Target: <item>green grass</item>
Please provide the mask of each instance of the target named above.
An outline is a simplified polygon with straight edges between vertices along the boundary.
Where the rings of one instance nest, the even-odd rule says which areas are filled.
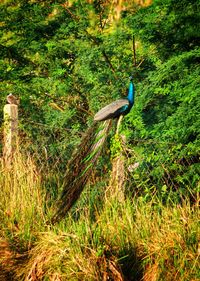
[[[178,280],[198,281],[200,277],[200,232],[198,227],[199,215],[198,203],[191,205],[188,199],[184,199],[181,204],[170,203],[164,204],[155,196],[147,203],[141,198],[126,198],[121,204],[113,197],[107,198],[103,202],[97,202],[80,209],[79,216],[74,216],[73,212],[57,225],[53,226],[46,223],[53,214],[54,207],[48,208],[49,195],[45,191],[45,187],[48,177],[52,177],[52,172],[48,174],[48,168],[45,175],[34,163],[33,159],[29,156],[24,157],[19,153],[13,161],[12,168],[6,169],[1,163],[0,186],[0,211],[1,215],[0,242],[0,280],[7,277],[11,280],[27,280],[31,281],[40,280],[131,280],[159,281]],[[55,190],[55,174],[54,181],[48,180],[48,189]],[[88,196],[86,192],[83,196]],[[101,208],[97,207],[101,204]]]

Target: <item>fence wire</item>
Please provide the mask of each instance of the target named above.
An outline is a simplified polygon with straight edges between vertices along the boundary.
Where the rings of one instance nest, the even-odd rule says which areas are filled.
[[[146,188],[150,191],[159,190],[166,193],[169,189],[176,190],[183,190],[189,187],[194,192],[200,192],[200,156],[198,152],[191,154],[186,145],[175,143],[162,142],[154,139],[134,140],[134,144],[124,144],[125,166],[127,176],[127,180],[130,186],[138,190]],[[79,149],[79,144],[81,139],[80,128],[65,128],[53,126],[53,127],[40,123],[30,121],[25,124],[21,124],[19,127],[20,147],[22,151],[28,151],[36,157],[38,162],[42,165],[48,164],[53,169],[57,169],[64,173],[66,168],[67,163],[72,154],[74,149]],[[3,143],[3,128],[0,135],[1,143]],[[102,167],[108,159],[106,156],[106,161],[100,160]],[[102,177],[102,181],[105,173],[105,168],[103,168]],[[101,168],[97,171],[101,171]]]
[[[186,146],[175,143],[160,142],[156,140],[145,140],[138,141],[136,145],[129,150],[129,153],[132,154],[128,163],[127,169],[134,183],[135,188],[140,189],[141,185],[146,186],[148,190],[156,191],[158,190],[164,193],[171,191],[176,191],[185,193],[186,189],[193,193],[198,193],[200,190],[200,158],[198,153],[196,154],[190,155],[186,153]]]

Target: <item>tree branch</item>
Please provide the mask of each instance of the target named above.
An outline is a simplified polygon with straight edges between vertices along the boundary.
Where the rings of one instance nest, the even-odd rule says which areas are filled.
[[[132,40],[133,54],[133,64],[135,68],[137,64],[136,57],[136,52],[135,39],[134,35],[133,34]]]

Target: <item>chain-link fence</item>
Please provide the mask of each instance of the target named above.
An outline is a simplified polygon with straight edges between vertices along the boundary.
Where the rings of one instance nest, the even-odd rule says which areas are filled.
[[[123,144],[125,161],[126,181],[130,189],[139,192],[145,192],[149,196],[158,191],[162,194],[166,194],[172,191],[184,194],[189,191],[191,194],[199,192],[200,186],[200,163],[199,158],[200,154],[191,150],[189,145],[185,145],[176,143],[170,143],[158,140],[148,139],[144,140],[135,140],[131,143]],[[51,127],[42,123],[32,121],[22,120],[19,124],[19,133],[20,147],[21,151],[27,151],[35,156],[40,167],[50,167],[52,171],[58,172],[64,175],[66,170],[67,163],[70,159],[74,149],[81,149],[80,144],[82,134],[80,128],[74,127],[69,128],[65,127]],[[99,177],[103,180],[106,172],[109,173],[110,166],[108,164],[108,154],[104,162],[104,155],[98,165],[99,168],[97,172]],[[3,130],[1,130],[1,144],[3,139]]]
[[[128,152],[131,156],[128,161],[127,169],[130,175],[131,181],[138,192],[142,191],[146,191],[147,194],[153,194],[158,191],[162,194],[166,194],[170,192],[176,192],[183,195],[189,192],[192,196],[200,191],[200,154],[189,151],[188,145],[184,145],[175,143],[170,143],[154,140],[139,140]]]

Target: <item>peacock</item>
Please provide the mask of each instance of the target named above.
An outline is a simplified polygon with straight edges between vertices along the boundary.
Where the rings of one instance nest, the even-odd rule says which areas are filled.
[[[68,164],[66,173],[64,179],[63,186],[63,190],[60,198],[57,205],[58,207],[56,212],[51,221],[53,224],[61,220],[67,213],[79,198],[88,180],[92,170],[100,155],[110,129],[111,129],[113,119],[118,119],[118,125],[123,116],[129,113],[134,103],[135,90],[132,77],[131,76],[127,97],[115,101],[111,103],[104,107],[95,114],[94,119],[93,125],[87,130],[79,146],[72,155],[71,159]]]
[[[132,80],[132,76],[130,79],[130,83],[128,92],[128,96],[125,98],[120,99],[111,103],[108,105],[104,107],[96,113],[94,117],[94,121],[102,121],[110,119],[119,118],[117,117],[123,116],[129,113],[134,103],[134,92],[135,94],[134,85]]]

